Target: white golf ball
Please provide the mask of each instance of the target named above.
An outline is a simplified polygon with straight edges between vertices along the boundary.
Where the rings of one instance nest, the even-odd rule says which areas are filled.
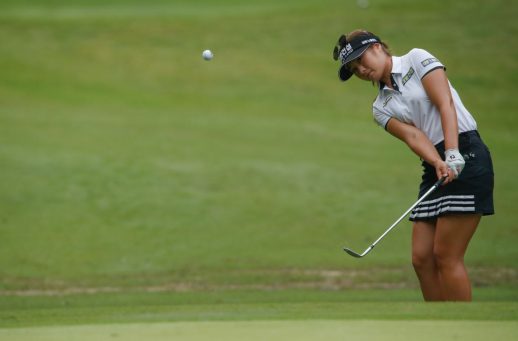
[[[211,50],[204,50],[202,53],[203,60],[204,59],[208,61],[212,59],[214,55],[213,54]]]
[[[365,9],[369,7],[369,0],[357,0],[357,6],[363,9]]]

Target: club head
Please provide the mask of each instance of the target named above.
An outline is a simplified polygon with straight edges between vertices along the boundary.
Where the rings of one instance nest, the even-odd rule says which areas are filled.
[[[360,254],[348,248],[345,248],[344,246],[344,251],[348,253],[350,255],[356,258],[361,258],[368,254],[374,247],[376,245],[374,244],[370,246],[361,254]]]
[[[345,248],[344,246],[344,251],[346,252],[353,257],[358,258],[360,258],[364,256],[362,255],[357,253],[348,248]]]

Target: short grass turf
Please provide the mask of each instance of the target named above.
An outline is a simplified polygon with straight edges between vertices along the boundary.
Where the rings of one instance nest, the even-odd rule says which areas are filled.
[[[200,321],[301,320],[319,319],[324,320],[428,320],[518,321],[518,298],[514,287],[475,289],[476,303],[442,303],[426,304],[421,302],[419,290],[399,289],[388,290],[384,289],[352,290],[331,291],[327,290],[282,290],[270,291],[236,290],[174,293],[170,292],[139,292],[82,294],[54,296],[10,296],[2,297],[0,303],[0,328],[22,328],[34,326],[119,323]]]
[[[436,319],[453,314],[456,320],[516,320],[518,241],[516,202],[518,190],[515,130],[518,99],[513,90],[518,81],[516,3],[508,1],[447,1],[371,0],[368,10],[359,8],[354,1],[323,0],[251,1],[169,1],[5,0],[0,3],[0,283],[0,314],[3,327],[97,323],[127,323],[223,319],[351,319],[351,312],[361,311],[364,319]],[[448,77],[479,124],[479,130],[492,151],[496,175],[495,194],[496,216],[484,218],[465,258],[474,277],[476,305],[417,305],[417,310],[408,308],[421,300],[409,263],[410,225],[404,222],[361,262],[348,256],[340,249],[345,245],[360,250],[367,246],[415,200],[421,162],[401,144],[373,123],[369,107],[376,91],[371,85],[354,80],[345,85],[338,82],[330,51],[339,34],[358,27],[370,28],[388,42],[396,55],[418,46],[430,50],[447,66]],[[203,62],[200,52],[208,47],[216,53],[213,62]],[[187,296],[161,296],[152,290],[187,291]],[[253,300],[238,291],[246,288],[257,290]],[[357,287],[384,289],[357,293]],[[350,295],[341,295],[339,290],[353,290]]]
[[[334,321],[308,320],[306,321],[264,321],[194,322],[161,323],[115,324],[88,326],[58,327],[41,327],[22,329],[0,329],[0,339],[14,341],[73,341],[96,340],[154,340],[158,341],[173,340],[220,340],[224,341],[235,340],[322,340],[326,339],[371,341],[376,340],[390,341],[395,340],[464,340],[483,341],[494,338],[504,340],[514,340],[518,334],[518,326],[515,322],[497,321],[486,322],[474,321],[360,321]]]

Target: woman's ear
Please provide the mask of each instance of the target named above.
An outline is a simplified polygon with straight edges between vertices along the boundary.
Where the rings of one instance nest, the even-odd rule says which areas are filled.
[[[376,55],[380,55],[381,54],[385,55],[386,53],[384,49],[382,44],[378,43],[375,43],[371,45],[371,47]]]
[[[381,50],[382,50],[382,45],[379,43],[373,43],[372,46],[372,48],[376,50],[377,52]]]

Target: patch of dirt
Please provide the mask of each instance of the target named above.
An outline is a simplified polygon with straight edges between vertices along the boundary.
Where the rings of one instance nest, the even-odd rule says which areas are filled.
[[[412,268],[398,268],[336,269],[292,269],[231,271],[218,275],[220,279],[198,277],[191,280],[174,280],[160,277],[156,284],[115,286],[83,286],[62,281],[52,281],[46,280],[40,282],[10,278],[0,278],[4,287],[20,289],[0,289],[0,296],[60,296],[84,294],[143,292],[155,293],[164,292],[191,292],[237,290],[252,290],[269,291],[293,289],[306,289],[336,291],[350,289],[393,289],[418,288],[418,283]],[[475,267],[469,269],[472,284],[476,287],[482,287],[498,285],[518,286],[518,269],[506,268]],[[153,279],[149,278],[145,283],[153,283]],[[223,282],[220,278],[227,278]]]

